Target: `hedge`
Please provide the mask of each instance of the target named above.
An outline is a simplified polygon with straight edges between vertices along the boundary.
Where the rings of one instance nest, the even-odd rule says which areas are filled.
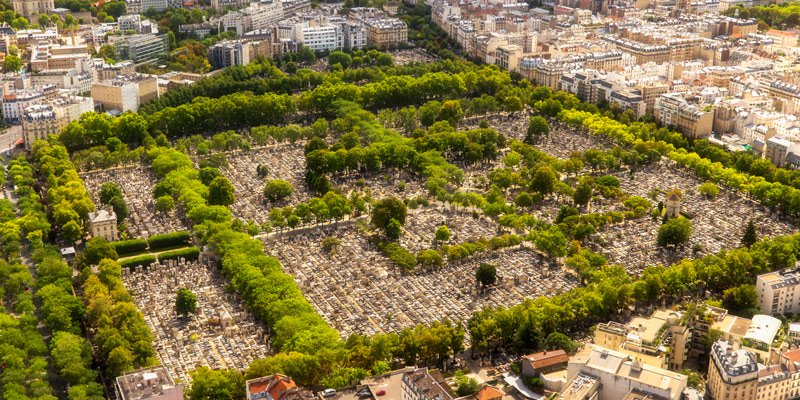
[[[119,256],[124,256],[122,255],[137,253],[145,251],[147,248],[148,242],[144,239],[133,239],[131,240],[125,240],[111,243]]]
[[[156,258],[154,255],[147,254],[143,255],[126,259],[118,260],[119,264],[124,268],[129,268],[133,269],[134,267],[139,265],[146,266],[152,263],[156,262]]]
[[[159,254],[158,257],[159,262],[163,263],[167,260],[178,259],[182,257],[188,260],[197,260],[200,252],[198,247],[191,247],[187,248],[183,248],[169,251]]]
[[[187,231],[176,232],[151,236],[148,240],[149,247],[151,251],[154,250],[167,247],[171,247],[189,243],[190,237],[190,233]]]

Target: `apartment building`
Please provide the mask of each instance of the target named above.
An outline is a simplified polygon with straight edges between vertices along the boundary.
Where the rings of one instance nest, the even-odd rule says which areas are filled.
[[[48,99],[54,98],[57,94],[57,89],[54,84],[30,89],[17,90],[9,91],[3,95],[2,104],[3,117],[4,121],[12,123],[20,121],[23,115],[23,111],[27,108],[35,104],[41,103]]]
[[[800,312],[800,268],[791,268],[759,275],[756,282],[756,291],[758,304],[761,312],[767,315],[794,313]]]
[[[295,41],[309,48],[314,51],[331,51],[343,48],[344,44],[344,37],[341,26],[328,24],[316,26],[295,26]]]
[[[682,315],[670,310],[657,310],[649,318],[637,317],[633,318],[627,325],[614,322],[598,324],[593,341],[600,346],[627,354],[637,361],[656,367],[676,370],[681,368],[688,358],[692,334],[690,328],[681,321]]]
[[[166,56],[169,50],[169,41],[167,35],[147,34],[135,35],[115,37],[110,37],[109,41],[114,47],[120,59],[128,59],[138,64],[143,62],[150,61]]]
[[[43,44],[30,47],[30,66],[32,71],[39,72],[46,70],[68,70],[77,68],[80,62],[89,59],[88,48],[84,45],[64,45]]]
[[[370,18],[362,21],[366,28],[367,34],[367,45],[379,48],[385,48],[407,42],[408,40],[408,29],[406,23],[396,18]]]
[[[630,355],[595,345],[588,345],[569,360],[567,372],[567,383],[562,393],[562,398],[610,400],[623,399],[635,390],[672,400],[678,400],[682,398],[682,394],[687,385],[687,376],[636,361]],[[571,389],[587,390],[580,397],[574,397],[575,393],[570,393]],[[581,385],[575,385],[576,381],[585,382]],[[565,393],[573,397],[564,397]]]
[[[92,81],[92,74],[88,72],[84,72],[78,69],[71,69],[67,70],[44,70],[30,76],[31,86],[36,87],[40,86],[53,85],[59,89],[65,89],[70,91],[74,94],[82,94],[90,92]]]
[[[60,133],[70,122],[78,119],[84,113],[94,111],[94,105],[92,99],[88,97],[68,96],[60,96],[45,103],[35,104],[30,106],[23,110],[23,115],[21,119],[22,125],[22,132],[26,149],[30,149],[33,143],[37,140],[46,138],[51,135]]]
[[[134,75],[120,76],[113,79],[98,82],[92,85],[91,92],[92,97],[96,103],[101,105],[104,110],[116,110],[120,112],[133,111],[137,111],[140,105],[147,101],[158,97],[158,79],[154,76],[139,74]]]
[[[211,5],[215,10],[220,11],[224,10],[226,8],[239,8],[248,6],[250,4],[250,0],[211,0]]]
[[[782,99],[792,104],[792,107],[786,112],[795,112],[796,110],[800,110],[800,88],[796,85],[779,80],[776,79],[762,83],[761,89],[769,95],[775,98]]]
[[[236,32],[237,36],[241,36],[245,33],[250,31],[268,28],[276,24],[284,19],[284,12],[282,3],[278,0],[267,2],[260,2],[240,10],[228,13],[221,17],[219,21],[219,30]]]
[[[219,69],[231,66],[242,65],[247,65],[250,61],[250,47],[249,43],[241,41],[232,41],[224,40],[208,48],[208,59],[212,69]]]
[[[437,371],[431,371],[426,368],[421,368],[404,373],[402,379],[402,396],[400,400],[453,400],[454,396],[450,392],[442,374]]]
[[[800,393],[800,375],[797,370],[800,366],[800,349],[773,352],[769,365],[763,365],[757,361],[757,355],[750,351],[736,346],[732,343],[721,339],[712,345],[711,357],[709,365],[706,395],[713,400],[786,400],[796,398]]]
[[[512,44],[497,47],[495,54],[495,64],[497,65],[502,69],[512,72],[517,71],[520,58],[522,57],[523,51],[522,47]]]
[[[654,113],[657,120],[664,125],[673,126],[679,129],[685,136],[693,138],[706,138],[712,134],[714,113],[712,108],[704,109],[688,102],[678,93],[672,93],[659,96],[654,105]]]

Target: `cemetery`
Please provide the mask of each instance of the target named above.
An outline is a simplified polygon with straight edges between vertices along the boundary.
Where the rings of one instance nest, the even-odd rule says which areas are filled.
[[[110,182],[116,183],[123,192],[124,199],[130,211],[130,216],[125,220],[128,229],[128,233],[131,238],[148,238],[149,236],[177,231],[186,230],[187,226],[176,210],[172,210],[168,213],[160,212],[155,209],[155,200],[153,196],[154,185],[157,181],[156,177],[148,167],[139,165],[140,166],[128,166],[89,172],[81,175],[85,186],[95,204],[100,204],[99,197],[100,189],[103,183]]]
[[[191,379],[188,372],[203,366],[215,369],[223,368],[245,370],[252,361],[269,355],[268,338],[261,323],[257,322],[243,306],[237,295],[224,290],[226,281],[208,259],[201,257],[199,261],[171,260],[146,266],[137,266],[133,271],[123,268],[123,282],[135,301],[137,307],[144,315],[146,323],[155,336],[154,346],[160,362],[176,380],[188,383]],[[176,294],[180,288],[187,288],[197,296],[197,309],[195,313],[183,317],[176,313]]]
[[[302,144],[294,144],[282,143],[249,150],[232,152],[227,154],[229,166],[220,171],[234,184],[236,201],[231,207],[234,216],[247,220],[253,220],[260,224],[269,222],[268,212],[274,206],[295,205],[308,199],[312,196],[307,190],[303,179],[305,160]],[[288,198],[272,204],[266,198],[264,194],[265,182],[273,179],[282,179],[288,181],[293,187],[293,192]],[[262,178],[257,171],[259,165],[267,166],[268,170],[266,175]]]
[[[518,246],[482,254],[458,263],[452,263],[432,272],[404,273],[380,253],[376,246],[371,244],[357,223],[341,223],[336,226],[297,230],[273,235],[266,240],[266,250],[281,260],[286,272],[294,276],[307,298],[324,318],[343,334],[358,333],[370,335],[383,332],[397,332],[405,328],[447,319],[462,322],[469,318],[472,312],[487,306],[509,306],[540,295],[553,295],[577,286],[578,279],[524,246]],[[493,225],[462,214],[435,212],[442,209],[433,208],[410,214],[406,233],[403,240],[415,248],[423,248],[425,238],[411,244],[411,232],[429,232],[427,237],[431,237],[435,228],[445,221],[461,239],[492,233]],[[474,271],[481,262],[497,266],[498,283],[484,293],[479,291]],[[325,237],[336,237],[341,242],[331,251],[326,251],[321,244]]]
[[[654,220],[648,217],[611,226],[600,234],[599,240],[594,243],[596,249],[607,256],[610,262],[625,266],[631,274],[641,272],[646,266],[658,264],[669,265],[683,258],[715,253],[721,250],[738,247],[748,221],[753,220],[759,229],[759,237],[771,237],[790,234],[793,230],[790,222],[769,211],[766,207],[744,197],[742,193],[722,188],[716,197],[710,198],[699,193],[698,188],[703,182],[691,172],[669,160],[663,160],[657,164],[631,172],[627,170],[617,172],[615,176],[620,180],[620,188],[627,194],[650,198],[655,193],[654,204],[665,201],[665,192],[674,189],[682,191],[681,212],[691,218],[694,231],[689,243],[674,249],[661,249],[656,244],[656,235],[662,219]]]

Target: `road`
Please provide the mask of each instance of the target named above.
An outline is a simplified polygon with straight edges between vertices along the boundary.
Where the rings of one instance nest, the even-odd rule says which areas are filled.
[[[9,149],[14,147],[14,143],[19,139],[22,138],[22,133],[21,126],[16,125],[8,128],[0,133],[0,152],[3,152]]]

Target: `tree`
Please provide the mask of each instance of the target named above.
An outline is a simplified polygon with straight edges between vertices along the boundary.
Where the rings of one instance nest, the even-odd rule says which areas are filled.
[[[734,311],[740,311],[756,307],[757,303],[757,295],[755,285],[748,285],[746,284],[726,289],[723,293],[723,306],[728,309]]]
[[[530,144],[534,144],[538,142],[541,137],[549,134],[550,130],[549,124],[547,120],[540,116],[534,116],[529,119],[527,131],[524,142]]]
[[[430,249],[425,249],[418,252],[416,257],[418,265],[427,268],[437,268],[443,266],[443,259],[440,253],[434,250]]]
[[[441,225],[436,229],[435,234],[434,236],[436,241],[443,242],[448,242],[451,236],[451,233],[449,229],[446,225]]]
[[[213,180],[218,177],[222,175],[221,171],[215,167],[208,166],[201,168],[199,172],[199,176],[201,181],[204,185],[210,185]]]
[[[531,189],[538,192],[543,195],[546,195],[553,192],[558,178],[554,170],[548,166],[544,166],[537,169],[534,174],[530,185]]]
[[[114,196],[109,202],[113,210],[116,215],[117,221],[118,224],[122,222],[129,214],[129,209],[125,201],[122,197]]]
[[[592,197],[593,190],[591,185],[587,183],[581,183],[575,190],[573,197],[574,204],[577,206],[584,206],[588,204]]]
[[[99,196],[101,204],[109,204],[111,200],[115,197],[122,197],[123,193],[117,183],[111,182],[105,182],[101,187]]]
[[[201,367],[191,372],[192,379],[192,384],[188,392],[189,398],[193,400],[239,400],[245,396],[245,382],[241,373],[234,370],[212,370],[206,367]],[[273,369],[270,373],[274,373]]]
[[[396,220],[401,225],[405,224],[407,212],[407,207],[402,201],[397,198],[392,196],[380,200],[376,202],[372,209],[371,222],[374,226],[380,229],[385,229],[392,219]]]
[[[321,242],[321,245],[323,249],[327,252],[331,252],[340,244],[340,240],[335,237],[329,236],[324,238]]]
[[[115,260],[119,258],[115,248],[102,237],[91,238],[87,243],[85,249],[76,260],[76,262],[79,266],[84,267],[99,264],[101,260],[106,259]]]
[[[455,375],[456,393],[459,397],[468,396],[475,394],[478,390],[478,382],[473,378],[465,375],[463,371],[457,371]]]
[[[523,191],[524,192],[520,192],[514,200],[515,205],[521,208],[531,208],[534,204],[534,200],[532,196],[528,193]]]
[[[12,72],[18,72],[22,65],[22,61],[19,57],[12,55],[6,55],[3,61],[3,73]]]
[[[197,300],[196,296],[193,292],[186,288],[180,288],[177,293],[176,300],[176,311],[179,315],[184,316],[195,313],[197,309]]]
[[[352,63],[352,57],[348,54],[341,51],[333,51],[328,55],[328,59],[329,65],[333,66],[333,65],[337,64],[341,65],[345,69],[349,68]]]
[[[456,127],[463,116],[463,112],[461,106],[459,102],[454,100],[449,100],[442,103],[437,120],[442,121],[447,121],[452,127]]]
[[[486,263],[481,263],[476,271],[476,279],[479,284],[484,287],[491,285],[495,283],[497,279],[497,273],[496,268],[494,265]]]
[[[663,247],[671,245],[676,246],[686,243],[691,237],[693,230],[691,221],[680,215],[679,217],[670,219],[658,228],[657,244]]]
[[[115,60],[117,56],[115,47],[110,45],[102,45],[98,51],[97,53],[98,57],[99,57],[105,60],[111,60],[111,61]]]
[[[567,238],[561,230],[555,226],[552,226],[546,230],[536,232],[536,236],[534,238],[534,243],[537,249],[553,257],[562,257],[566,255],[566,246],[568,241]]]
[[[209,205],[218,205],[227,206],[233,204],[235,200],[234,191],[234,187],[226,177],[222,176],[218,176],[212,180],[211,184],[208,187],[209,191],[208,200]]]
[[[293,188],[290,182],[282,179],[276,179],[268,181],[265,185],[264,192],[265,197],[271,202],[274,202],[282,200],[290,196],[293,192]]]
[[[155,209],[160,212],[166,213],[171,211],[174,207],[174,199],[169,195],[165,195],[157,198],[156,200]]]
[[[705,182],[699,186],[698,191],[700,194],[708,198],[714,198],[719,195],[720,191],[718,186],[712,182]]]
[[[551,332],[547,337],[544,342],[545,349],[550,350],[558,350],[560,349],[565,351],[568,353],[572,353],[576,351],[579,347],[578,343],[572,340],[567,336],[559,332]]]
[[[384,233],[389,240],[398,240],[402,234],[402,224],[396,219],[392,218],[389,222],[384,229]]]
[[[750,220],[746,228],[741,240],[741,244],[749,249],[753,245],[758,241],[758,235],[756,226],[753,220]]]

